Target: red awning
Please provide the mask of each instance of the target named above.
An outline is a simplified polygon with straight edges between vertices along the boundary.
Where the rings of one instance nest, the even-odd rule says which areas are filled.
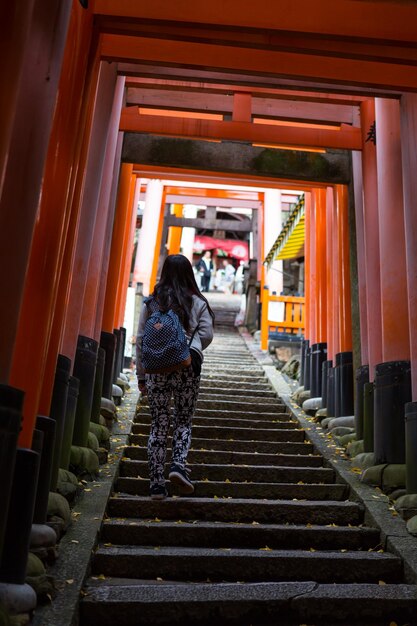
[[[249,259],[248,248],[248,243],[244,241],[225,239],[218,239],[207,236],[196,236],[194,242],[194,252],[203,252],[206,250],[222,250],[229,256],[237,259],[246,261]]]

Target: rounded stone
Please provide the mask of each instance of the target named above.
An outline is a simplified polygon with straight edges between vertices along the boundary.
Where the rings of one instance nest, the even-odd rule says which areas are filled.
[[[31,586],[27,584],[13,584],[0,582],[0,603],[12,614],[17,614],[28,613],[35,609],[37,602],[37,597],[35,592]]]
[[[55,531],[49,526],[45,524],[32,524],[30,538],[30,548],[34,548],[51,547],[56,545],[57,541],[57,537]]]
[[[354,428],[355,426],[355,417],[353,416],[342,416],[340,417],[336,417],[331,419],[328,423],[328,429],[331,430],[336,427],[342,426],[345,427]]]

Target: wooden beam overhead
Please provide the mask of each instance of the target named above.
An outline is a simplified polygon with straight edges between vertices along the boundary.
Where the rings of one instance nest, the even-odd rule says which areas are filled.
[[[309,79],[337,84],[352,84],[410,91],[417,91],[417,67],[413,65],[403,65],[339,58],[337,60],[326,56],[309,56],[304,54],[216,45],[179,41],[167,41],[163,39],[101,34],[101,55],[103,59],[117,61],[140,61],[150,63],[163,63],[173,66],[195,67],[242,71],[250,74],[269,75],[298,78],[304,80]]]
[[[221,219],[199,218],[182,218],[171,215],[167,219],[167,226],[186,227],[190,227],[200,229],[221,230],[239,232],[252,232],[252,220],[231,220]]]
[[[399,98],[402,93],[401,89],[376,87],[363,84],[359,85],[346,84],[338,85],[330,82],[298,79],[271,75],[263,75],[234,70],[215,70],[199,67],[172,67],[167,64],[153,63],[144,63],[137,62],[119,62],[118,67],[118,73],[123,76],[134,77],[146,77],[152,80],[164,80],[193,81],[203,83],[222,84],[242,88],[278,89],[297,92],[301,91],[315,93],[321,97],[326,94],[354,97],[370,98],[372,97]]]
[[[128,88],[126,102],[128,106],[133,105],[152,108],[167,108],[177,110],[188,110],[217,113],[230,115],[233,111],[233,99],[230,95],[214,94],[209,92],[197,93],[176,90],[172,91],[161,89]],[[346,123],[351,124],[355,122],[358,106],[341,105],[309,102],[300,102],[293,100],[280,100],[276,98],[266,98],[252,97],[252,112],[254,116],[268,117],[286,120],[294,119],[300,121],[319,121],[331,123]]]
[[[374,41],[356,40],[351,38],[323,37],[304,33],[293,33],[249,28],[231,29],[219,28],[193,24],[186,24],[146,23],[140,19],[121,20],[101,17],[98,23],[101,32],[161,39],[175,41],[186,41],[220,45],[229,45],[246,48],[292,52],[297,52],[308,55],[324,55],[335,58],[340,57],[353,59],[372,60],[380,62],[415,64],[417,60],[417,48],[407,43],[394,45],[388,41]]]
[[[164,191],[168,194],[185,195],[203,197],[207,199],[213,199],[215,204],[217,200],[229,199],[235,201],[243,201],[241,200],[258,202],[260,200],[260,196],[258,192],[253,191],[221,189],[205,188],[181,186],[166,186]]]
[[[93,11],[97,14],[120,17],[202,24],[211,24],[224,26],[311,33],[321,36],[326,35],[344,37],[413,42],[417,42],[417,7],[415,3],[392,1],[377,2],[370,0],[336,0],[317,0],[313,3],[309,0],[287,0],[281,3],[279,10],[274,10],[269,0],[261,0],[255,3],[251,0],[213,0],[204,3],[179,0],[170,3],[155,0],[151,2],[137,2],[137,0],[95,0]]]
[[[128,75],[125,82],[126,88],[131,89],[137,89],[145,91],[152,90],[160,90],[177,91],[189,93],[200,93],[231,96],[236,90],[251,93],[254,98],[265,99],[274,99],[329,104],[340,106],[359,106],[359,104],[368,98],[365,96],[349,95],[330,93],[320,93],[312,91],[300,91],[284,89],[279,86],[275,87],[258,87],[254,85],[239,85],[238,88],[234,84],[204,83],[196,80],[188,79],[177,80],[168,78],[162,79],[150,78],[145,76],[137,77]],[[121,70],[127,69],[125,65],[122,65]]]
[[[138,114],[136,107],[129,107],[122,110],[120,122],[120,130],[126,132],[146,133],[163,136],[185,137],[196,139],[240,141],[255,144],[293,146],[300,147],[327,148],[357,150],[362,150],[362,143],[360,127],[342,126],[336,130],[323,130],[319,128],[302,128],[295,126],[279,126],[254,124],[247,122],[236,122],[201,120],[156,116],[142,116]]]
[[[191,169],[187,168],[164,166],[159,166],[137,163],[133,163],[133,173],[143,178],[154,178],[165,179],[171,181],[202,183],[242,186],[249,186],[261,189],[267,188],[293,190],[303,192],[307,191],[313,186],[319,188],[327,188],[330,184],[326,182],[312,182],[304,180],[296,181],[290,178],[258,175],[260,176],[235,173],[213,171],[195,168]]]
[[[241,201],[226,199],[219,199],[202,196],[167,194],[166,199],[167,202],[173,204],[191,204],[208,206],[209,204],[219,208],[242,208],[255,209],[259,208],[260,201],[240,200]]]

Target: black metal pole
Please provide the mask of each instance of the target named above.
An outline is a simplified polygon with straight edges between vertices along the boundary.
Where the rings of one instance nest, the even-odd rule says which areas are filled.
[[[363,392],[363,405],[364,409],[363,418],[363,429],[364,451],[369,453],[374,451],[374,382],[364,383]]]
[[[15,464],[18,437],[21,425],[24,396],[23,391],[7,385],[0,384],[0,492],[1,496],[0,517],[0,559],[1,557],[8,516],[9,504],[11,495]]]
[[[34,513],[33,522],[39,524],[43,524],[46,522],[51,479],[56,425],[55,420],[45,416],[37,416],[36,425],[36,430],[43,432],[43,442],[40,449],[32,448],[40,454],[39,476],[37,488]]]
[[[74,426],[73,439],[73,444],[79,446],[85,447],[87,444],[92,407],[97,356],[98,344],[94,339],[80,335],[78,341],[74,365],[73,375],[80,380],[77,407]]]
[[[92,407],[91,414],[91,421],[95,423],[99,423],[100,417],[101,402],[103,386],[105,359],[106,354],[103,348],[99,347],[97,355],[97,361],[94,384],[93,397]]]
[[[113,376],[116,347],[116,338],[115,334],[102,331],[100,339],[100,347],[105,350],[105,360],[103,380],[103,392],[102,390],[103,397],[110,399],[112,398],[112,392]]]
[[[322,400],[322,408],[328,408],[329,401],[328,380],[328,372],[332,365],[332,360],[325,360],[322,364],[322,388],[321,392]]]
[[[4,544],[0,565],[0,581],[8,583],[24,584],[25,579],[36,493],[40,458],[38,453],[28,449],[18,448],[16,454],[16,460]]]
[[[335,368],[329,365],[327,372],[328,373],[327,394],[327,417],[335,417]]]
[[[369,382],[369,365],[363,365],[356,370],[356,375],[355,412],[355,430],[357,439],[359,440],[363,439],[364,404],[364,385]]]
[[[306,348],[305,363],[304,384],[304,389],[307,391],[311,389],[311,349],[312,348],[308,347]]]
[[[417,494],[417,402],[410,402],[405,405],[406,451],[406,484],[407,492],[410,493]]]
[[[68,394],[69,381],[71,366],[71,360],[66,356],[59,354],[58,356],[52,397],[50,411],[50,417],[54,420],[56,425],[55,430],[55,440],[52,464],[51,481],[51,490],[55,491],[57,486],[62,444],[65,422],[65,417]]]
[[[66,470],[68,470],[70,462],[71,447],[72,443],[76,411],[79,391],[79,380],[71,375],[69,382],[69,387],[68,391],[63,440],[61,450],[60,467]]]
[[[311,351],[311,397],[317,397],[321,396],[322,388],[322,363],[326,360],[327,354],[327,343],[322,342],[313,344]]]
[[[405,463],[405,421],[404,416],[405,404],[411,401],[411,365],[408,360],[381,363],[377,365],[375,371],[374,424],[375,459],[377,464],[389,463],[400,464]]]
[[[335,358],[336,362],[335,373],[335,417],[337,417],[353,415],[354,409],[353,378],[353,356],[352,352],[343,352],[337,353]]]
[[[120,371],[119,365],[120,363],[121,347],[121,334],[120,329],[114,329],[114,334],[116,338],[116,348],[114,364],[113,373],[113,383],[115,384],[119,375]]]

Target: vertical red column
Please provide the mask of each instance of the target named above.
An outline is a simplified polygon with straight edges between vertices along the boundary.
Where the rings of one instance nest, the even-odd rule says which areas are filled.
[[[360,152],[352,152],[352,166],[354,186],[355,217],[356,227],[357,263],[359,308],[361,351],[361,365],[369,365],[368,334],[367,297],[366,265],[365,244],[364,219],[363,185],[362,180],[362,161]]]
[[[42,188],[42,198],[33,238],[14,352],[11,377],[16,385],[26,390],[25,407],[25,416],[31,424],[36,415],[45,368],[49,341],[58,288],[59,278],[69,218],[69,206],[66,200],[70,192],[71,169],[76,147],[76,134],[74,128],[78,122],[81,106],[78,94],[82,92],[86,68],[85,48],[89,46],[92,26],[92,15],[75,4],[72,12],[57,99]],[[49,405],[41,412],[49,414]],[[25,442],[29,446],[29,434],[25,432],[28,438]]]
[[[105,298],[111,252],[112,231],[114,223],[119,179],[121,158],[123,139],[123,133],[118,132],[117,142],[113,167],[113,174],[109,202],[110,210],[108,216],[104,238],[105,244],[103,249],[101,267],[98,289],[95,328],[94,336],[97,341],[101,336]]]
[[[317,342],[317,323],[316,312],[317,284],[316,231],[316,199],[314,191],[313,189],[310,194],[310,206],[309,229],[309,238],[310,242],[309,247],[309,275],[310,279],[309,300],[309,311],[310,323],[309,327],[310,333],[310,347]]]
[[[337,282],[335,238],[334,194],[332,186],[326,189],[326,257],[327,261],[326,266],[327,315],[326,326],[328,349],[328,359],[333,361],[338,348],[338,323],[337,302],[335,294],[337,293]]]
[[[368,135],[375,125],[375,101],[370,99],[361,103],[361,122],[363,147],[362,152],[362,177],[364,213],[363,211],[364,229],[365,261],[364,271],[367,288],[367,313],[369,373],[370,381],[374,381],[375,365],[383,361],[382,352],[382,314],[380,268],[379,230],[378,195],[378,184],[376,146],[374,141],[368,139]]]
[[[164,216],[166,201],[166,193],[165,188],[163,192],[158,218],[158,227],[155,244],[154,251],[152,270],[150,284],[150,292],[152,292],[157,281],[158,268],[162,237],[163,228],[164,220]]]
[[[402,179],[402,167],[399,102],[395,100],[376,99],[376,129],[377,145],[379,226],[382,316],[382,327],[383,361],[408,360],[410,355],[406,257],[405,242]]]
[[[98,218],[95,222],[94,233],[89,261],[87,278],[80,325],[80,334],[93,338],[99,342],[100,334],[96,327],[97,309],[99,296],[100,280],[103,269],[103,260],[105,249],[108,244],[106,237],[108,221],[113,221],[114,213],[114,204],[110,200],[114,171],[120,116],[124,92],[124,77],[119,77],[117,81],[108,132],[108,136],[103,167],[103,172],[99,194],[97,214]]]
[[[305,264],[304,268],[305,284],[305,334],[304,332],[305,339],[309,340],[311,345],[311,317],[310,313],[311,299],[311,281],[310,276],[311,254],[311,227],[310,223],[311,215],[311,196],[310,192],[306,192],[304,197],[305,223]]]
[[[416,218],[417,212],[417,96],[413,94],[404,94],[401,99],[401,122],[404,206],[406,251],[408,295],[408,310],[409,314],[411,367],[413,401],[417,402],[417,222]]]
[[[11,128],[6,132],[1,148],[0,245],[1,256],[0,271],[0,291],[5,299],[5,305],[0,308],[0,381],[8,383],[11,370],[13,353],[34,226],[38,210],[44,169],[65,45],[67,31],[71,9],[71,4],[62,0],[37,0],[30,14],[31,1],[26,8],[18,7],[19,15],[14,13],[8,24],[20,24],[13,30],[17,35],[17,42],[8,37],[5,48],[12,57],[16,46],[23,46],[24,52],[16,51],[17,72],[16,81],[12,81],[10,95],[5,101],[6,120],[2,120],[2,124],[11,123]],[[2,77],[2,85],[8,75],[7,71]],[[3,92],[10,88],[7,84],[2,87]]]
[[[337,256],[338,288],[337,295],[339,306],[339,332],[340,352],[352,351],[352,333],[351,310],[350,258],[349,243],[348,204],[348,198],[347,187],[344,185],[336,185],[335,189],[336,205],[336,217],[337,239],[338,252]]]
[[[121,167],[115,217],[112,234],[111,249],[103,316],[103,330],[112,334],[116,320],[118,283],[120,278],[124,235],[126,223],[130,223],[130,218],[129,209],[131,209],[131,204],[129,205],[130,190],[133,168],[133,164],[123,163]]]
[[[128,218],[126,221],[123,241],[123,245],[120,269],[120,275],[118,284],[117,305],[116,311],[115,326],[117,328],[123,325],[129,279],[132,260],[133,241],[137,218],[137,204],[135,205],[137,179],[135,174],[132,174],[130,184]]]
[[[326,270],[327,263],[326,250],[326,188],[314,189],[315,207],[315,231],[316,263],[316,285],[315,312],[317,330],[317,334],[316,338],[317,342],[327,342],[327,293]]]
[[[74,359],[79,331],[90,257],[93,246],[93,239],[96,220],[106,145],[109,129],[116,79],[116,68],[112,65],[102,62],[100,66],[97,88],[94,98],[95,102],[91,133],[85,137],[87,144],[87,155],[85,172],[80,172],[82,179],[82,186],[80,214],[76,244],[72,268],[68,307],[66,312],[62,351],[67,357]],[[89,312],[90,319],[95,319],[95,310]]]

